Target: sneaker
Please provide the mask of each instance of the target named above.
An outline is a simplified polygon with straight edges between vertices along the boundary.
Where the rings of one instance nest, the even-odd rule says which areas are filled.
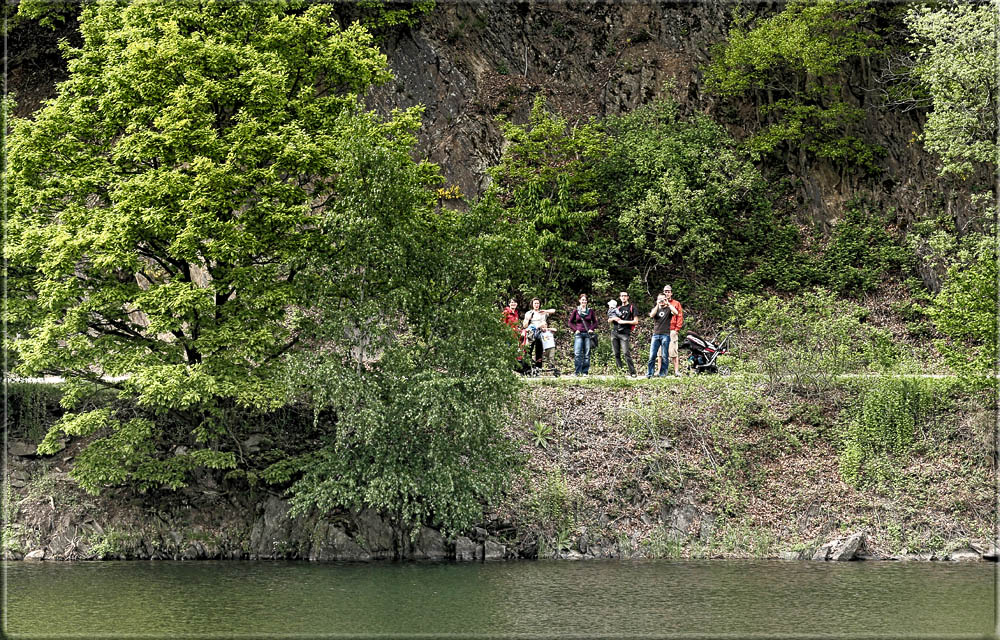
[[[679,372],[675,372],[674,375],[676,377],[682,377],[682,374]]]
[[[648,374],[646,375],[646,379],[652,379],[654,375]]]

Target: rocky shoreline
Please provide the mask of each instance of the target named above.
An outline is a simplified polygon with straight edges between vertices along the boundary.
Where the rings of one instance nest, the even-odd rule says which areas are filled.
[[[104,560],[305,560],[313,562],[433,561],[486,562],[544,557],[563,560],[638,559],[657,557],[641,546],[631,547],[582,532],[562,548],[541,553],[537,541],[524,543],[532,537],[511,535],[510,523],[495,522],[489,527],[476,527],[450,539],[431,527],[421,526],[413,537],[371,509],[325,517],[314,513],[291,518],[289,501],[272,494],[254,504],[229,502],[223,498],[225,488],[206,475],[196,484],[177,493],[154,496],[123,495],[94,497],[81,493],[63,468],[38,459],[29,443],[11,442],[8,446],[8,493],[16,519],[5,524],[4,560],[45,561]],[[864,530],[811,547],[782,551],[760,558],[794,561],[997,561],[997,546],[958,545],[946,553],[908,553],[888,555],[869,552]],[[689,505],[664,514],[678,544],[710,535],[712,521]]]

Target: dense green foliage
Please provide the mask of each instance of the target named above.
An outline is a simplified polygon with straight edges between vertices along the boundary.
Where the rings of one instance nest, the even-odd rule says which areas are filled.
[[[767,183],[722,127],[700,113],[684,119],[675,103],[663,102],[608,121],[607,126],[615,141],[609,165],[614,182],[612,189],[621,212],[618,222],[619,255],[632,256],[633,266],[646,284],[678,279],[678,290],[686,294],[696,290],[702,299],[712,300],[727,289],[750,286],[787,286],[797,244],[796,230],[771,208]]]
[[[849,410],[851,415],[844,431],[839,463],[841,476],[849,483],[856,486],[866,482],[878,483],[887,480],[904,461],[917,437],[917,430],[933,411],[947,405],[950,382],[927,379],[882,377],[864,383],[853,406]]]
[[[970,174],[977,165],[989,165],[995,170],[998,164],[996,138],[1000,125],[997,98],[998,61],[997,56],[998,13],[995,4],[958,2],[935,8],[925,5],[913,7],[906,18],[916,52],[916,63],[912,72],[930,94],[932,106],[923,131],[923,138],[926,148],[940,157],[942,172],[964,176]]]
[[[857,295],[875,290],[890,275],[899,273],[904,265],[908,263],[910,256],[897,234],[889,231],[890,222],[861,201],[849,204],[842,219],[838,221],[824,250],[817,277],[842,295]]]
[[[865,112],[846,96],[846,91],[839,74],[848,64],[876,52],[881,38],[868,25],[874,11],[867,1],[795,0],[787,3],[781,12],[750,25],[747,18],[738,15],[726,42],[714,49],[712,62],[705,72],[708,89],[722,96],[737,96],[759,91],[758,110],[764,126],[746,141],[747,149],[757,157],[776,151],[803,151],[812,156],[833,161],[841,166],[874,168],[877,149],[863,139],[856,129]]]
[[[912,74],[929,95],[931,104],[922,136],[926,148],[940,157],[940,173],[966,179],[985,167],[995,174],[998,164],[997,132],[1000,122],[997,99],[997,45],[998,19],[995,5],[957,2],[941,6],[916,6],[908,12],[906,21],[915,50]],[[946,268],[943,285],[928,311],[938,330],[950,339],[936,343],[950,365],[968,382],[996,387],[997,355],[997,264],[995,184],[970,185],[974,204],[982,209],[982,216],[958,234],[938,227],[927,240],[938,265]]]
[[[370,29],[377,30],[395,27],[401,25],[413,27],[421,16],[435,8],[436,0],[415,0],[397,1],[375,0],[338,0],[339,4],[346,5],[348,9],[360,12],[363,23]]]
[[[33,120],[16,121],[8,143],[11,187],[6,256],[19,273],[9,320],[31,328],[11,341],[22,375],[57,374],[69,377],[63,404],[71,408],[85,398],[83,381],[111,386],[154,414],[142,417],[116,407],[69,413],[52,428],[41,449],[52,450],[59,435],[98,436],[78,458],[73,475],[90,491],[126,481],[140,487],[181,486],[193,467],[236,467],[239,439],[223,416],[233,408],[271,410],[307,396],[336,412],[316,459],[335,467],[350,459],[354,477],[344,476],[338,492],[302,494],[326,508],[370,504],[411,517],[435,515],[451,526],[470,516],[472,503],[496,491],[504,449],[486,446],[498,439],[496,406],[513,391],[513,382],[499,380],[507,359],[505,333],[484,328],[484,309],[518,250],[510,238],[491,234],[495,219],[440,210],[434,190],[441,182],[436,167],[411,160],[420,113],[416,108],[385,119],[363,109],[361,97],[368,87],[391,77],[367,30],[357,24],[341,30],[329,5],[288,2],[240,4],[102,2],[83,8],[81,49],[68,49],[70,77]],[[157,425],[158,414],[189,424],[183,453]],[[419,398],[394,393],[401,379],[421,380]],[[383,454],[387,442],[407,446],[409,458]],[[482,383],[463,383],[474,370],[484,375]]]
[[[15,3],[4,3],[7,20],[5,20],[5,28],[9,29],[25,22],[34,21],[44,27],[55,29],[73,20],[78,17],[82,5],[91,0],[20,0]]]
[[[350,22],[361,21],[371,30],[378,31],[402,25],[409,26],[415,25],[419,18],[434,8],[435,0],[333,0],[329,2]],[[87,4],[95,0],[16,0],[5,4],[5,10],[9,12],[8,17],[13,26],[30,21],[36,21],[42,26],[55,29],[77,18],[84,4]]]
[[[352,216],[356,237],[345,237],[357,250],[351,282],[322,306],[330,309],[316,351],[302,350],[291,359],[292,382],[309,405],[337,416],[335,424],[320,423],[322,445],[316,450],[272,466],[264,474],[272,482],[298,478],[292,488],[295,509],[372,506],[397,516],[401,523],[415,524],[433,518],[448,531],[469,523],[481,513],[482,500],[497,494],[516,466],[507,443],[498,435],[506,410],[516,396],[517,383],[509,370],[513,347],[508,328],[498,323],[492,304],[498,282],[505,282],[521,261],[516,242],[507,236],[492,236],[483,230],[495,226],[495,219],[440,210],[418,222],[431,228],[398,227],[399,238],[388,236],[389,221]],[[321,352],[340,342],[345,357],[329,357]],[[401,332],[394,309],[404,311],[409,330]],[[384,199],[389,191],[387,184],[374,184]],[[367,202],[380,206],[374,192]],[[343,345],[344,334],[354,337]],[[400,248],[412,253],[399,255]]]
[[[789,286],[797,240],[796,231],[772,210],[766,192],[766,183],[724,130],[705,116],[682,117],[676,102],[659,101],[622,116],[573,127],[538,100],[526,126],[507,124],[503,127],[511,143],[499,165],[490,170],[494,182],[481,205],[501,209],[514,224],[524,224],[545,267],[540,273],[526,275],[525,288],[559,294],[582,290],[603,291],[625,286],[650,291],[676,278],[679,297],[697,293],[708,301],[729,288],[750,284]],[[765,246],[772,254],[763,260]]]
[[[965,379],[975,384],[997,385],[997,334],[998,308],[997,304],[998,260],[996,239],[988,235],[974,234],[953,245],[956,249],[954,262],[949,267],[942,289],[934,299],[929,312],[937,328],[952,341],[938,343],[938,348],[952,367]]]

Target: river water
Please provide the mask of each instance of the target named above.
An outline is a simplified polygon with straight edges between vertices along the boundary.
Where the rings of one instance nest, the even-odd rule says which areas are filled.
[[[657,637],[681,638],[750,637],[885,637],[900,638],[993,637],[996,626],[996,564],[853,562],[847,563],[708,561],[660,561],[512,562],[489,564],[326,564],[267,562],[135,562],[5,563],[6,604],[3,617],[6,637],[34,638],[75,637],[227,638],[398,637],[540,638]]]

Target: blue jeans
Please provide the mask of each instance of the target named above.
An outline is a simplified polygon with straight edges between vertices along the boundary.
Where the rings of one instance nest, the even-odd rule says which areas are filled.
[[[654,334],[652,338],[650,353],[647,369],[647,378],[652,376],[656,360],[657,352],[662,349],[661,360],[658,376],[666,376],[669,365],[668,352],[669,354],[670,334]]]
[[[574,339],[574,363],[576,375],[584,375],[589,374],[591,341],[589,333],[576,333]]]

